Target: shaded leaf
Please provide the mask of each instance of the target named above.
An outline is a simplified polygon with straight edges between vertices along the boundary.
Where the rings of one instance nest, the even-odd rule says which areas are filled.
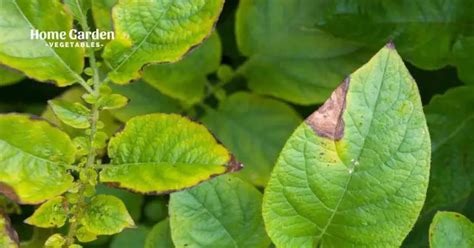
[[[111,159],[111,164],[103,169],[100,175],[101,182],[128,189],[141,193],[152,194],[162,194],[190,187],[215,176],[240,169],[240,164],[231,159],[231,156],[223,146],[219,145],[205,127],[180,116],[172,114],[152,114],[133,118],[127,122],[125,129],[110,140],[108,154]]]
[[[145,244],[144,248],[173,248],[175,247],[171,238],[171,233],[169,219],[165,219],[154,226],[152,230],[148,233]]]
[[[18,236],[16,232],[11,225],[10,220],[7,216],[2,213],[4,212],[0,212],[0,247],[5,248],[19,248],[19,241]]]
[[[154,113],[168,113],[179,112],[181,108],[178,102],[164,95],[141,80],[140,81],[132,83],[128,85],[121,86],[117,85],[111,85],[113,91],[124,95],[130,99],[130,103],[122,109],[113,111],[111,112],[115,117],[124,122],[135,116]]]
[[[323,102],[337,85],[347,75],[369,58],[370,52],[358,45],[334,37],[316,28],[315,24],[321,14],[321,7],[318,1],[308,0],[293,1],[281,0],[241,0],[236,15],[236,36],[239,49],[249,59],[238,69],[238,73],[243,74],[248,80],[248,85],[250,89],[258,93],[274,96],[299,104],[311,104]]]
[[[137,227],[139,228],[133,229],[128,229],[114,236],[114,237],[110,245],[110,248],[141,248],[145,247],[145,241],[147,236],[149,232],[150,231],[148,227],[142,226]]]
[[[65,12],[64,7],[59,0],[44,1],[38,0],[3,0],[0,10],[0,33],[9,34],[0,36],[0,63],[19,70],[23,72],[28,76],[40,81],[55,81],[58,86],[65,86],[77,81],[80,77],[78,73],[82,72],[84,52],[82,48],[65,47],[61,48],[52,48],[47,42],[64,41],[50,39],[46,40],[36,39],[31,39],[31,30],[48,31],[64,31],[68,32],[72,27],[72,18]]]
[[[63,193],[71,186],[73,178],[67,172],[65,166],[74,163],[75,149],[69,137],[64,133],[47,122],[27,115],[11,114],[9,115],[0,115],[0,191],[12,199],[25,204],[36,204],[54,197]]]
[[[290,135],[301,121],[301,117],[288,105],[279,101],[254,95],[248,93],[240,92],[232,95],[221,102],[217,110],[207,109],[206,114],[202,120],[235,155],[237,159],[243,163],[245,167],[239,174],[241,178],[263,187],[267,182],[279,152]]]
[[[302,123],[289,139],[282,151],[265,192],[263,214],[267,230],[274,243],[279,247],[316,247],[376,246],[381,245],[398,248],[414,224],[423,205],[428,184],[430,155],[430,140],[419,94],[415,83],[391,43],[383,48],[365,65],[352,74],[347,80],[336,89],[329,100]]]
[[[144,201],[144,197],[141,195],[129,192],[128,191],[114,188],[107,187],[103,184],[99,184],[98,186],[97,184],[97,194],[113,195],[114,196],[122,200],[126,206],[128,211],[135,222],[139,222],[141,215],[142,208]]]
[[[140,77],[139,71],[145,64],[163,62],[176,62],[193,47],[201,43],[210,33],[223,7],[224,0],[187,0],[181,1],[159,0],[151,1],[120,1],[113,9],[113,17],[116,39],[108,43],[105,48],[103,56],[111,69],[109,76],[114,82],[122,84]]]
[[[268,247],[270,243],[270,239],[266,235],[261,214],[262,194],[254,187],[238,178],[228,175],[211,180],[196,187],[188,190],[172,194],[170,200],[170,219],[172,238],[177,247],[183,247],[187,246],[194,247]]]
[[[448,248],[452,247],[461,248],[467,248],[474,247],[474,224],[468,219],[466,217],[454,212],[438,212],[435,216],[429,230],[430,236],[430,248]]]
[[[220,64],[222,50],[218,34],[214,33],[208,40],[204,41],[202,45],[197,48],[190,54],[178,62],[171,64],[160,64],[147,66],[144,71],[143,77],[145,81],[167,95],[189,104],[199,102],[204,96],[206,84],[208,83],[207,75],[216,71]]]
[[[0,86],[5,86],[14,84],[24,79],[24,75],[21,74],[17,72],[11,71],[13,70],[5,69],[0,67]]]
[[[81,23],[87,23],[87,18],[83,18],[86,17],[88,12],[91,7],[91,0],[64,0],[64,3],[67,7],[74,17],[76,19]]]
[[[117,0],[96,0],[92,1],[92,14],[96,27],[101,30],[108,31],[112,30],[112,7],[119,1]]]

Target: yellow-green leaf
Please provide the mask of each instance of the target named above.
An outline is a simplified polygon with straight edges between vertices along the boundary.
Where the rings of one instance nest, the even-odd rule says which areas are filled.
[[[83,48],[68,47],[58,48],[49,46],[48,42],[63,41],[68,41],[68,39],[63,40],[59,39],[32,39],[31,34],[34,30],[43,31],[62,31],[69,32],[72,27],[72,17],[67,14],[63,6],[59,0],[51,0],[47,1],[37,0],[2,0],[0,11],[0,33],[5,34],[0,37],[0,63],[19,70],[23,72],[28,76],[36,79],[40,81],[54,81],[60,86],[67,86],[81,79],[79,74],[82,70],[84,53]]]
[[[129,101],[129,99],[122,95],[118,94],[109,94],[111,95],[106,95],[102,97],[97,101],[97,105],[100,109],[104,109],[109,110],[118,109],[123,107],[126,106]]]
[[[451,212],[438,212],[435,216],[430,226],[429,232],[430,236],[430,248],[470,248],[474,247],[474,224],[469,219],[462,215],[457,213]]]
[[[0,67],[0,86],[5,86],[9,85],[14,84],[20,81],[24,78],[24,75],[21,74],[12,70],[6,69]]]
[[[80,129],[85,129],[90,127],[89,114],[90,116],[90,110],[82,104],[77,102],[73,103],[58,99],[48,101],[48,103],[57,118],[66,124],[72,127]]]
[[[88,232],[98,235],[110,235],[121,232],[125,228],[129,228],[134,226],[134,222],[129,214],[125,205],[119,198],[109,195],[98,195],[91,199],[91,200],[84,210],[84,216],[80,220],[80,222]]]
[[[263,210],[264,220],[270,236],[277,247],[379,247],[399,247],[413,226],[417,219],[425,200],[429,177],[431,144],[426,122],[417,86],[391,43],[383,48],[365,65],[349,76],[332,94],[331,98],[300,125],[287,142],[280,155],[265,192]]]
[[[156,224],[153,228],[148,234],[145,243],[145,248],[173,248],[175,247],[171,238],[171,233],[169,219],[166,219]]]
[[[205,127],[178,115],[172,114],[152,114],[133,118],[127,122],[125,129],[110,140],[108,154],[111,159],[111,164],[104,169],[100,175],[101,182],[132,190],[140,193],[157,194],[181,190],[195,185],[214,176],[241,169],[241,165],[234,161],[228,151],[218,143]]]
[[[16,201],[27,204],[36,204],[54,197],[63,193],[71,186],[73,178],[66,170],[65,165],[69,165],[74,162],[75,154],[75,149],[71,140],[67,135],[46,121],[31,116],[15,114],[8,115],[0,115],[0,191]]]
[[[112,15],[116,35],[116,39],[108,43],[105,48],[103,56],[111,69],[109,76],[114,82],[122,84],[140,77],[139,71],[145,64],[163,62],[175,62],[183,56],[193,47],[201,43],[210,33],[223,7],[224,0],[185,0],[181,1],[167,0],[152,0],[148,1],[126,0],[118,3],[113,9]]]
[[[64,197],[58,196],[44,203],[37,209],[35,211],[32,216],[25,220],[26,223],[32,225],[39,227],[46,228],[61,227],[65,224],[67,217],[67,204]]]

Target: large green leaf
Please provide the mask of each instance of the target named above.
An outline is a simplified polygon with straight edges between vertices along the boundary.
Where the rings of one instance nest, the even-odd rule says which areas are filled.
[[[139,71],[145,64],[163,62],[176,62],[193,47],[201,43],[210,33],[223,7],[224,0],[185,0],[181,1],[167,0],[154,0],[148,1],[124,0],[114,6],[112,14],[116,39],[108,43],[104,51],[104,57],[111,70],[109,77],[115,82],[122,84],[140,77]]]
[[[453,46],[457,40],[468,34],[472,35],[474,18],[474,7],[470,0],[454,0],[450,1],[438,0],[427,1],[419,0],[379,1],[375,2],[367,1],[335,1],[314,0],[319,4],[324,5],[324,11],[317,23],[319,27],[336,36],[344,39],[351,40],[370,47],[376,48],[391,40],[395,42],[401,55],[413,64],[424,69],[436,69],[453,63]]]
[[[47,122],[32,116],[14,114],[8,115],[0,115],[0,191],[16,201],[27,204],[35,204],[54,197],[63,193],[71,186],[73,178],[66,171],[65,165],[69,165],[74,162],[75,154],[75,149],[69,137],[64,133]]]
[[[23,72],[28,76],[41,81],[56,81],[57,85],[62,86],[68,85],[76,81],[80,78],[79,74],[82,70],[84,53],[82,48],[67,47],[63,48],[54,48],[48,45],[48,42],[61,41],[52,39],[43,40],[39,39],[31,39],[31,30],[48,31],[64,31],[68,32],[72,27],[72,17],[65,12],[64,7],[59,0],[42,1],[40,0],[4,0],[1,2],[0,15],[0,33],[5,34],[0,37],[0,63],[19,70]]]
[[[128,212],[124,203],[117,197],[109,195],[97,195],[91,199],[91,200],[84,210],[84,214],[80,220],[80,222],[88,232],[98,235],[110,235],[121,232],[125,228],[129,228],[134,226],[134,222]]]
[[[4,86],[14,84],[20,81],[24,78],[24,75],[21,74],[8,69],[5,69],[0,67],[0,86]]]
[[[149,232],[145,242],[145,248],[173,248],[175,247],[171,238],[171,234],[169,218],[164,220],[156,224],[150,232]]]
[[[101,182],[132,190],[141,193],[155,194],[166,193],[190,187],[215,176],[240,169],[241,165],[235,161],[224,147],[218,144],[214,138],[205,127],[180,116],[172,114],[153,114],[135,117],[128,121],[124,130],[111,139],[109,143],[108,154],[111,159],[111,164],[100,173]]]
[[[218,34],[214,33],[210,38],[188,56],[176,63],[172,64],[160,64],[147,66],[144,71],[143,77],[145,81],[167,95],[178,99],[189,104],[199,102],[204,96],[206,84],[208,83],[207,75],[216,71],[220,64],[222,50],[220,40]]]
[[[265,232],[261,212],[262,194],[252,186],[238,178],[227,175],[212,180],[192,189],[172,194],[170,201],[170,219],[172,238],[176,247],[220,247],[224,248],[229,247],[237,247],[268,248],[270,241]]]
[[[245,165],[244,169],[238,174],[244,179],[260,186],[264,186],[268,180],[274,164],[281,149],[288,138],[301,121],[301,117],[288,105],[279,101],[241,92],[232,95],[220,103],[218,110],[211,109],[207,109],[206,114],[202,120],[235,155],[237,159]]]
[[[164,95],[157,90],[145,83],[145,82],[141,80],[127,85],[111,85],[113,91],[124,95],[131,100],[130,102],[125,108],[117,110],[111,112],[116,118],[124,122],[135,116],[154,113],[175,113],[180,112],[180,106],[178,102]]]
[[[5,248],[19,248],[19,240],[18,236],[16,232],[11,225],[9,218],[4,213],[0,211],[0,247]]]
[[[444,94],[433,97],[429,105],[425,107],[426,116],[432,141],[432,157],[430,178],[430,182],[425,205],[417,224],[405,243],[414,247],[424,246],[428,246],[428,234],[426,231],[436,211],[448,209],[458,211],[462,210],[474,188],[474,148],[474,135],[471,130],[474,130],[474,97],[474,88],[464,86],[451,89]]]
[[[139,226],[138,228],[132,229],[128,229],[114,236],[114,237],[110,245],[110,248],[141,248],[145,247],[145,241],[149,232],[150,232],[149,228],[144,226]]]
[[[416,84],[391,43],[383,48],[365,65],[352,74],[333,93],[330,99],[320,108],[306,119],[290,138],[281,152],[265,193],[263,210],[265,223],[270,236],[278,247],[346,247],[353,246],[357,247],[374,246],[398,247],[413,226],[423,205],[428,184],[430,155],[430,139],[421,103]]]
[[[310,104],[323,102],[337,85],[347,75],[369,58],[369,54],[359,46],[331,36],[319,30],[314,27],[320,13],[321,6],[315,0],[300,0],[296,1],[278,0],[242,0],[239,4],[236,20],[236,33],[239,50],[250,59],[238,71],[249,80],[249,87],[256,92],[274,96],[300,104]]]
[[[457,213],[451,212],[438,212],[435,216],[429,230],[430,236],[430,248],[449,248],[453,247],[460,248],[470,248],[474,247],[474,224],[467,218]]]

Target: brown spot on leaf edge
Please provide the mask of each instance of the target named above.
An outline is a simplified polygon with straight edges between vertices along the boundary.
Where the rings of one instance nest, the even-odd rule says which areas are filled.
[[[332,140],[340,140],[344,135],[344,130],[345,126],[344,121],[342,118],[346,105],[346,96],[350,81],[348,76],[333,92],[328,100],[317,110],[310,115],[305,121],[315,132],[319,136],[331,139]]]

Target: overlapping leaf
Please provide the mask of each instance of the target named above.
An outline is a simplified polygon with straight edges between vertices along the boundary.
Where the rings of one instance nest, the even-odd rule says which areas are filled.
[[[0,191],[16,201],[27,204],[35,204],[54,197],[63,193],[70,187],[73,179],[67,172],[65,166],[74,162],[75,154],[75,149],[69,137],[64,133],[47,122],[30,116],[24,115],[10,114],[12,115],[0,115]]]
[[[210,33],[222,9],[224,0],[186,0],[182,1],[166,0],[139,1],[133,0],[119,1],[113,8],[113,17],[116,39],[108,43],[104,52],[104,56],[111,69],[109,76],[113,81],[122,84],[141,76],[139,71],[145,64],[163,62],[176,62],[193,47],[201,43]]]
[[[16,83],[20,81],[24,78],[24,75],[21,74],[8,69],[5,69],[0,67],[0,86],[5,86],[10,85]]]
[[[0,37],[0,63],[19,70],[23,72],[28,76],[36,79],[40,81],[54,81],[60,86],[65,86],[77,81],[81,77],[77,74],[82,71],[84,53],[82,48],[69,47],[57,48],[49,46],[48,42],[61,41],[68,41],[68,39],[64,40],[46,39],[48,40],[34,39],[30,37],[32,30],[47,31],[63,31],[68,32],[72,27],[72,17],[65,12],[64,7],[59,0],[44,1],[38,0],[2,0],[0,11],[0,33],[5,34]]]
[[[268,248],[270,241],[265,232],[261,212],[262,195],[259,191],[249,184],[236,177],[226,175],[212,180],[192,189],[172,194],[170,201],[170,221],[172,238],[176,247],[184,247],[189,243],[194,247],[241,247]]]
[[[291,1],[283,0],[264,0],[258,1],[244,0],[239,3],[236,19],[236,36],[240,51],[249,58],[239,70],[248,80],[249,87],[256,92],[275,96],[299,104],[311,104],[323,102],[337,85],[347,75],[369,58],[369,53],[358,45],[331,36],[315,27],[321,12],[321,7],[318,1],[308,0]]]
[[[215,33],[199,47],[188,56],[176,63],[172,64],[160,64],[147,66],[144,71],[143,77],[145,81],[167,95],[180,100],[189,104],[195,103],[201,100],[204,96],[206,84],[208,83],[207,75],[217,70],[220,64],[221,54],[221,46],[218,34]]]
[[[16,232],[11,225],[9,218],[2,212],[0,212],[0,247],[7,248],[19,248],[19,241],[18,236]]]
[[[39,208],[35,210],[34,214],[24,221],[27,223],[36,226],[44,228],[62,227],[65,223],[67,218],[67,204],[64,197],[58,196],[42,204]]]
[[[245,167],[239,174],[242,178],[260,186],[264,186],[268,180],[274,164],[278,155],[286,140],[301,121],[300,116],[289,106],[276,100],[266,98],[251,94],[240,92],[230,96],[220,103],[218,110],[208,109],[205,116],[203,117],[203,121],[218,137],[229,149],[233,151],[237,159],[243,163]]]
[[[356,71],[339,86],[321,108],[307,118],[289,139],[281,153],[265,193],[263,210],[265,223],[270,236],[277,247],[316,247],[377,246],[381,244],[388,247],[398,247],[413,226],[423,205],[428,184],[430,155],[430,140],[416,84],[391,43],[377,53],[367,64]]]
[[[171,234],[169,218],[164,220],[156,224],[147,236],[145,244],[145,248],[173,248],[175,247],[171,238]]]
[[[127,122],[125,129],[110,140],[108,154],[111,159],[111,164],[100,173],[100,181],[142,193],[161,194],[184,189],[195,185],[214,176],[238,170],[241,168],[224,147],[218,144],[214,138],[205,127],[180,116],[172,114],[153,114],[133,118]]]

